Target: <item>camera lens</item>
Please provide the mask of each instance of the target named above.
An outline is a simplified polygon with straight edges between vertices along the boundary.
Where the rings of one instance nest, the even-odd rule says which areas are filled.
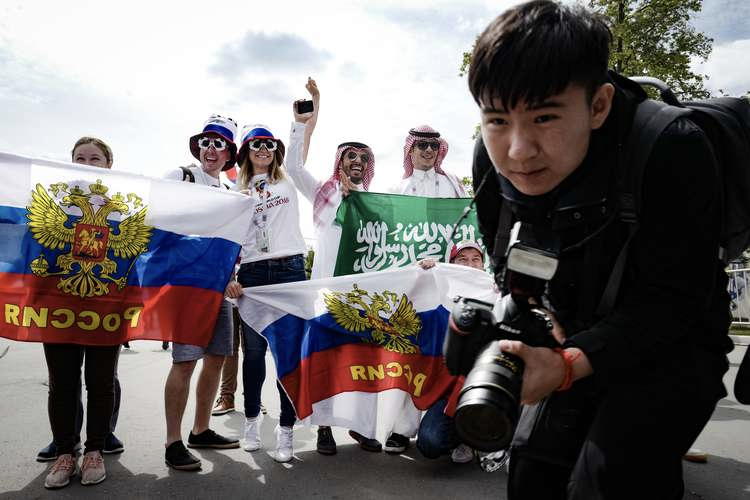
[[[491,342],[478,357],[474,366],[467,378],[460,395],[455,416],[456,431],[463,442],[472,448],[482,451],[497,451],[507,447],[513,435],[518,418],[520,389],[521,385],[522,365],[519,359],[501,352],[497,342]]]

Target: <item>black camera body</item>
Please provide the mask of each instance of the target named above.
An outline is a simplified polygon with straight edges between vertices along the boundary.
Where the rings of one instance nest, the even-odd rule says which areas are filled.
[[[479,451],[497,451],[507,447],[514,433],[520,411],[520,395],[524,365],[519,357],[500,351],[498,340],[517,340],[534,347],[560,347],[552,335],[553,323],[546,311],[531,303],[530,297],[538,304],[547,282],[555,273],[557,262],[555,255],[546,249],[537,248],[528,244],[530,228],[521,228],[518,222],[511,233],[511,243],[506,254],[505,284],[510,291],[495,304],[464,297],[457,297],[450,318],[444,348],[446,366],[451,374],[467,376],[460,393],[454,419],[456,430],[463,443]],[[521,233],[525,234],[525,244],[518,238]]]
[[[297,111],[300,114],[309,113],[314,111],[314,105],[312,100],[300,100],[295,103]]]

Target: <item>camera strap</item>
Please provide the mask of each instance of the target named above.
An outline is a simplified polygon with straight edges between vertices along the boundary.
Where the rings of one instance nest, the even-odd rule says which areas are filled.
[[[506,199],[503,197],[500,206],[498,224],[494,242],[492,259],[494,268],[496,272],[496,277],[499,272],[505,273],[505,257],[508,246],[510,242],[510,234],[514,221],[512,208]]]

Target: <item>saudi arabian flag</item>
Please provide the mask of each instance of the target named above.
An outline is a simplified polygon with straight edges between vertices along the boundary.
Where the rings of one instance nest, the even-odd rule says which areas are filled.
[[[431,258],[447,263],[452,245],[466,239],[481,242],[475,211],[471,211],[454,231],[454,226],[470,202],[471,198],[431,198],[392,194],[353,192],[340,204],[335,222],[340,225],[342,230],[334,272],[334,276],[371,272],[406,266],[426,258]]]

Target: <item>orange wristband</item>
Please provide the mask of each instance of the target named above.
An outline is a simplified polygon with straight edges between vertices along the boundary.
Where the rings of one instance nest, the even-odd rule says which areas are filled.
[[[565,369],[563,381],[560,386],[555,390],[559,391],[563,391],[568,390],[572,386],[573,380],[573,365],[574,361],[578,358],[580,354],[572,355],[567,351],[561,348],[555,348],[554,351],[561,355],[565,366]]]

